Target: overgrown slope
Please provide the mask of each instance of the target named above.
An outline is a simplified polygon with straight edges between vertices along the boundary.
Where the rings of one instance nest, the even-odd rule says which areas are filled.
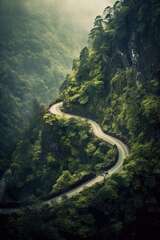
[[[160,152],[160,64],[160,4],[159,0],[124,0],[116,3],[114,7],[106,9],[103,17],[99,15],[96,19],[95,24],[90,36],[90,45],[82,50],[79,60],[75,60],[73,64],[73,72],[67,77],[67,81],[62,85],[61,97],[64,102],[66,110],[84,115],[89,115],[97,119],[102,125],[105,130],[120,135],[128,140],[130,147],[130,156],[125,162],[123,171],[109,179],[103,186],[97,186],[72,199],[65,200],[61,205],[56,204],[51,208],[27,211],[17,216],[16,221],[9,217],[2,218],[3,229],[6,229],[3,223],[4,220],[10,223],[10,230],[6,235],[14,240],[14,236],[22,237],[26,232],[25,239],[32,238],[37,240],[40,236],[44,239],[65,239],[70,240],[74,239],[83,240],[123,240],[158,239],[160,235],[160,192],[159,188],[160,178],[160,164],[159,160]],[[34,220],[35,223],[30,223]],[[28,227],[26,231],[26,224]]]
[[[159,139],[158,122],[159,124],[159,96],[160,92],[159,75],[160,67],[159,63],[160,57],[159,51],[160,47],[159,20],[159,3],[156,1],[149,1],[145,3],[142,1],[123,1],[123,3],[117,2],[113,8],[107,8],[104,13],[104,16],[98,16],[95,21],[95,25],[90,34],[90,46],[83,49],[80,56],[80,59],[75,61],[73,67],[73,72],[68,76],[68,80],[65,83],[61,94],[67,110],[80,112],[82,114],[89,114],[99,119],[103,125],[104,129],[112,132],[121,133],[130,140],[141,141],[141,142],[153,137]]]
[[[19,201],[21,202],[36,201],[36,200],[52,196],[68,189],[80,181],[84,182],[100,173],[114,165],[117,159],[117,152],[116,148],[106,144],[95,137],[90,129],[86,121],[79,121],[72,119],[68,120],[61,118],[59,118],[51,114],[46,114],[42,120],[37,120],[35,128],[27,132],[24,136],[24,140],[18,143],[17,147],[12,157],[10,167],[5,174],[6,184],[6,190],[2,200],[0,201],[6,204]]]
[[[99,121],[107,132],[111,132],[127,139],[130,146],[130,157],[126,162],[123,172],[115,176],[102,187],[90,202],[89,207],[85,204],[82,206],[87,208],[86,212],[92,215],[92,221],[95,222],[93,227],[89,228],[85,237],[78,233],[80,239],[100,239],[150,239],[157,234],[160,236],[159,227],[159,204],[160,194],[159,190],[160,172],[159,158],[160,154],[160,59],[160,2],[157,0],[144,1],[140,0],[133,1],[130,0],[126,1],[116,2],[113,8],[106,8],[104,15],[96,18],[94,27],[91,32],[90,37],[90,46],[83,49],[79,60],[75,61],[73,67],[73,72],[69,75],[67,80],[63,86],[61,95],[67,110],[94,117]],[[93,231],[97,225],[96,232]],[[81,231],[85,225],[82,225]]]

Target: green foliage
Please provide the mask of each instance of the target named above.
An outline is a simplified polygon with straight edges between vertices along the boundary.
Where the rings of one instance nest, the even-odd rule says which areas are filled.
[[[63,171],[61,176],[57,179],[56,183],[53,187],[54,192],[55,191],[58,191],[66,187],[67,187],[73,183],[73,178],[69,171],[68,170],[64,170],[66,171]]]
[[[159,123],[160,119],[159,112],[160,100],[159,102],[160,91],[159,76],[160,70],[159,66],[160,58],[160,0],[124,0],[117,1],[113,8],[105,8],[104,16],[96,18],[95,24],[90,36],[90,46],[82,51],[80,59],[74,62],[73,72],[68,77],[62,89],[61,95],[64,100],[64,105],[66,109],[77,113],[94,117],[102,124],[105,130],[127,139],[130,146],[130,156],[126,160],[122,171],[105,180],[103,185],[99,184],[93,188],[85,191],[72,199],[67,200],[50,208],[42,210],[33,209],[31,213],[25,212],[21,216],[17,216],[16,224],[10,217],[6,220],[11,230],[8,234],[12,237],[14,230],[19,237],[26,232],[28,238],[36,239],[39,232],[34,225],[26,229],[26,223],[30,223],[33,218],[43,227],[42,234],[48,234],[42,238],[52,239],[54,228],[57,237],[64,239],[93,240],[99,239],[120,240],[158,239],[160,235],[159,228],[160,191],[159,187],[160,177],[160,134]],[[57,155],[63,169],[58,178],[60,182],[64,183],[65,177],[71,182],[75,169],[74,160],[80,170],[83,164],[86,170],[93,166],[95,170],[100,170],[105,160],[99,162],[98,158],[105,153],[105,147],[102,143],[94,145],[87,132],[88,138],[80,136],[79,128],[86,133],[86,126],[80,123],[73,123],[47,116],[47,122],[48,126],[43,133],[42,143],[47,154],[52,152],[50,143],[54,140],[56,148],[64,147],[56,153],[63,152],[67,158]],[[115,149],[107,150],[107,158],[113,157]],[[89,158],[78,158],[77,149]],[[82,141],[83,151],[76,141],[75,136]],[[3,216],[0,224],[5,228]],[[14,168],[20,170],[15,163]],[[95,165],[91,164],[90,157],[92,161]],[[33,236],[33,229],[36,236]],[[88,66],[84,66],[86,61]],[[82,163],[82,159],[87,164]]]
[[[92,199],[88,200],[88,204],[86,212],[91,214],[95,222],[94,228],[89,229],[91,234],[96,228],[96,231],[90,239],[139,239],[144,238],[149,239],[159,233],[159,212],[158,215],[160,193],[156,189],[158,188],[160,179],[159,175],[160,123],[160,100],[159,75],[160,47],[159,43],[160,35],[158,28],[160,28],[160,23],[159,19],[160,15],[160,4],[158,0],[140,1],[117,1],[113,8],[106,8],[102,17],[97,16],[94,27],[90,34],[89,45],[87,53],[87,59],[81,58],[83,64],[87,63],[87,79],[85,72],[81,77],[81,82],[79,82],[77,72],[81,70],[77,65],[76,72],[70,74],[75,82],[70,81],[71,77],[69,75],[66,84],[66,88],[62,89],[61,94],[65,104],[65,109],[81,114],[88,115],[97,119],[103,126],[104,130],[122,138],[127,139],[130,146],[130,157],[126,160],[124,170],[107,181],[103,187],[99,187],[97,194],[91,189]],[[89,144],[87,148],[88,154],[93,154],[94,162],[101,154],[98,147],[95,150],[93,145]],[[93,89],[96,78],[101,85],[100,90],[97,84]],[[107,157],[112,159],[112,151],[114,155],[114,150],[110,150]],[[102,168],[103,163],[96,163],[96,169]],[[85,214],[79,212],[79,217],[83,218]],[[69,236],[73,236],[69,230]],[[79,195],[79,200],[83,197]]]
[[[110,147],[95,138],[92,133],[89,126],[86,121],[82,121],[58,117],[52,114],[45,114],[42,122],[40,118],[36,123],[36,126],[32,127],[31,132],[26,134],[26,139],[20,142],[14,152],[10,168],[10,176],[6,178],[8,179],[8,188],[6,196],[9,196],[9,200],[33,200],[47,196],[49,193],[58,192],[71,186],[75,183],[91,173],[96,171],[98,173],[104,171],[104,168],[108,168],[115,163],[117,151],[110,151]],[[31,139],[28,134],[33,134]],[[96,164],[100,164],[98,170]]]

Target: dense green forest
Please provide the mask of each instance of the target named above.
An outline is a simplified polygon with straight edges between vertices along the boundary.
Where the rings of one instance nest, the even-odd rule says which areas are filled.
[[[5,215],[0,217],[0,235],[5,234],[4,239],[20,240],[39,239],[70,240],[74,239],[81,240],[121,240],[160,239],[160,192],[159,188],[160,178],[160,82],[160,4],[159,0],[122,0],[116,2],[113,7],[107,7],[102,16],[97,16],[93,28],[90,33],[88,45],[81,51],[79,59],[74,59],[72,73],[68,75],[61,87],[60,98],[64,103],[65,111],[95,119],[100,123],[104,130],[126,140],[130,148],[130,155],[125,161],[123,170],[105,181],[71,199],[65,199],[60,203],[53,203],[52,207],[35,208],[31,207],[10,216]],[[23,163],[34,167],[33,162],[45,159],[48,165],[42,166],[45,171],[44,178],[51,172],[44,167],[54,166],[51,164],[60,164],[61,168],[56,170],[57,177],[56,188],[65,186],[65,179],[72,182],[72,174],[79,173],[88,170],[96,170],[97,164],[101,164],[106,153],[108,158],[113,161],[115,149],[112,149],[93,138],[86,123],[72,120],[59,119],[46,113],[43,118],[39,117],[39,126],[34,128],[28,136],[33,136],[33,140],[27,144],[30,149],[30,156],[26,157],[26,162],[18,161],[24,159],[23,142],[17,147],[12,160],[12,167],[17,164],[23,168]],[[89,161],[90,152],[92,160],[95,156],[95,164]],[[59,156],[62,151],[65,156]],[[43,153],[43,159],[38,155]],[[29,170],[34,173],[35,176],[34,168]],[[79,141],[75,141],[77,134]],[[59,147],[63,145],[63,151]],[[98,155],[94,149],[98,149]],[[97,160],[102,154],[102,158]],[[85,164],[82,163],[85,158]]]
[[[85,176],[95,176],[95,173],[101,173],[105,167],[106,170],[115,164],[117,153],[116,148],[106,144],[94,137],[93,133],[89,130],[89,126],[85,121],[69,120],[58,118],[51,114],[45,114],[43,119],[37,120],[36,127],[30,131],[26,132],[25,137],[24,135],[25,140],[19,142],[16,149],[13,154],[10,168],[6,171],[5,176],[7,184],[6,192],[2,202],[14,202],[19,201],[24,202],[28,201],[33,202],[39,199],[45,199],[52,195],[60,192],[70,187],[78,181],[82,180]]]
[[[59,86],[64,81],[65,77],[71,66],[73,57],[77,55],[79,50],[83,45],[86,40],[87,33],[81,27],[77,32],[77,27],[68,17],[65,21],[60,16],[60,10],[56,2],[49,6],[44,4],[42,5],[43,1],[28,1],[15,0],[11,1],[1,0],[0,3],[0,86],[0,161],[0,175],[8,168],[11,154],[15,148],[16,142],[22,135],[25,130],[29,128],[39,112],[43,111],[43,107],[38,106],[44,104],[46,105],[57,97]]]

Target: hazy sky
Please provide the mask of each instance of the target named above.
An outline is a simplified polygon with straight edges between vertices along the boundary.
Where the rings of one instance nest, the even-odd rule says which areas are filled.
[[[92,28],[94,20],[96,16],[102,14],[103,11],[105,7],[112,4],[116,0],[27,0],[24,2],[28,2],[31,7],[34,3],[38,3],[38,6],[43,8],[44,7],[49,7],[50,9],[55,5],[55,3],[58,8],[58,12],[57,12],[60,16],[61,18],[65,20],[66,16],[68,17],[70,21],[72,21],[77,24],[78,24],[77,27],[81,26],[86,29],[85,30],[89,31]]]
[[[92,26],[95,18],[97,15],[102,14],[103,11],[106,6],[110,5],[115,1],[113,0],[58,0],[58,4],[61,8],[62,12],[68,13],[68,16],[78,23],[85,27],[87,30],[91,29]]]
[[[32,9],[34,6],[34,11],[37,7],[37,9],[42,9],[46,10],[47,7],[50,13],[54,7],[53,13],[55,13],[55,9],[56,7],[56,12],[59,16],[58,18],[62,20],[62,22],[67,20],[65,19],[68,18],[69,22],[73,22],[77,27],[77,29],[81,27],[88,32],[92,29],[95,17],[102,14],[104,9],[109,5],[113,5],[113,3],[117,0],[26,0],[23,2],[27,5]],[[15,1],[20,1],[18,0],[12,0]],[[7,0],[5,1],[9,1],[11,0]]]

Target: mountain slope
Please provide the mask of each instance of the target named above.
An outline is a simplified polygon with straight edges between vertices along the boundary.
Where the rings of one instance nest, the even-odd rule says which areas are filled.
[[[19,0],[9,1],[0,0],[0,13],[1,17],[0,26],[0,106],[0,133],[1,137],[0,142],[0,151],[1,167],[0,171],[2,171],[7,167],[10,156],[14,149],[17,141],[24,131],[29,127],[31,122],[40,111],[38,104],[48,104],[51,100],[56,98],[60,84],[64,81],[65,75],[70,68],[72,60],[76,55],[80,46],[83,46],[87,35],[84,29],[76,30],[76,26],[68,20],[61,19],[60,10],[56,8],[56,3],[51,5],[50,8],[46,5],[41,5],[39,1],[29,1],[23,2]]]
[[[129,139],[130,155],[126,161],[122,172],[113,176],[103,184],[86,191],[72,199],[64,199],[64,202],[42,209],[30,209],[16,216],[16,220],[11,217],[1,217],[1,225],[3,230],[9,229],[6,234],[9,239],[16,239],[25,235],[24,239],[50,239],[105,240],[123,240],[158,239],[160,235],[160,192],[159,188],[160,178],[160,128],[160,64],[160,5],[159,0],[123,0],[115,4],[113,8],[107,8],[103,16],[98,16],[90,35],[89,46],[83,49],[78,60],[74,60],[72,73],[67,78],[61,89],[61,96],[66,110],[84,116],[88,115],[93,118],[97,119],[106,131],[123,138]],[[8,223],[6,228],[4,221]]]
[[[81,225],[82,226],[76,236],[79,239],[103,239],[149,239],[160,236],[159,229],[159,206],[160,193],[158,189],[160,178],[160,166],[159,162],[160,150],[160,71],[160,19],[160,1],[152,0],[146,2],[129,0],[127,1],[116,2],[113,8],[106,8],[103,16],[98,16],[95,21],[95,25],[90,34],[90,45],[82,50],[80,57],[73,65],[73,72],[69,75],[67,80],[63,85],[61,94],[66,110],[83,115],[89,115],[98,120],[106,131],[129,140],[131,155],[125,164],[124,171],[116,176],[97,192],[91,196],[94,198],[82,206],[87,209],[84,214],[79,212],[75,201],[74,209],[82,221],[88,213],[94,226],[88,227],[85,237],[81,235],[86,223]],[[66,226],[63,237],[65,235],[65,231],[73,237],[72,233]],[[69,220],[73,217],[72,212],[69,217],[67,211],[65,219]]]
[[[159,73],[160,67],[159,62],[160,58],[159,51],[159,33],[158,29],[159,25],[159,5],[157,1],[149,1],[148,3],[127,1],[121,4],[117,2],[114,8],[107,8],[103,16],[98,16],[95,21],[95,25],[90,34],[90,47],[82,50],[80,57],[74,64],[72,73],[64,84],[61,95],[65,102],[66,108],[72,111],[76,111],[93,115],[102,122],[105,129],[114,132],[129,136],[131,140],[136,136],[136,141],[142,132],[147,135],[148,124],[153,129],[150,129],[154,137],[159,138],[159,132],[157,128],[157,123],[159,114],[158,110],[160,89],[159,80]],[[156,121],[155,126],[151,114],[153,110],[154,120]]]

